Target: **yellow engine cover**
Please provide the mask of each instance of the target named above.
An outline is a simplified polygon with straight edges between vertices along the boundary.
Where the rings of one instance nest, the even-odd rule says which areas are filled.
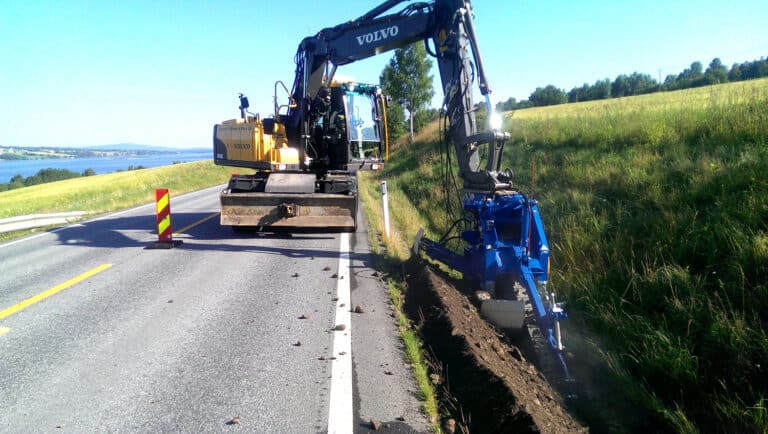
[[[298,150],[288,147],[284,124],[274,122],[272,134],[265,133],[264,122],[258,119],[250,118],[248,120],[242,119],[235,119],[222,122],[214,127],[214,160],[216,165],[221,165],[262,169],[270,169],[279,164],[294,165],[299,164]]]

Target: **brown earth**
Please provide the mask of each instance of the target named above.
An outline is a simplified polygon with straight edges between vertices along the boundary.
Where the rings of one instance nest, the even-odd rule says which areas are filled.
[[[565,433],[588,431],[569,414],[560,395],[537,369],[509,339],[481,318],[475,305],[439,272],[419,261],[408,263],[406,271],[407,288],[405,304],[407,313],[416,323],[431,354],[432,361],[432,377],[449,408],[445,409],[459,423],[455,432],[496,433],[523,432]]]

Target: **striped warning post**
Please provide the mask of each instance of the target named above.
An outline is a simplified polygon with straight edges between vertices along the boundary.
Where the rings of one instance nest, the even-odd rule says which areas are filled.
[[[172,242],[171,212],[170,211],[170,195],[168,189],[156,189],[156,208],[158,231],[158,238],[160,242]]]
[[[159,240],[146,248],[172,248],[181,244],[183,241],[174,241],[172,238],[171,211],[170,206],[170,195],[168,189],[155,189],[156,203],[157,228]]]

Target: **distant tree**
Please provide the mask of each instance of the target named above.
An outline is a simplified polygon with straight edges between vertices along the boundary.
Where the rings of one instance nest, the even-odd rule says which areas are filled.
[[[564,96],[568,102],[576,102],[644,94],[661,90],[668,91],[741,80],[746,80],[764,77],[768,77],[768,59],[764,58],[753,61],[733,64],[729,71],[719,58],[714,58],[705,71],[701,62],[695,61],[678,74],[668,74],[663,83],[658,83],[651,75],[635,72],[629,75],[625,74],[620,74],[612,81],[608,79],[598,80],[592,85],[585,84],[573,88]],[[539,87],[531,96],[530,101],[521,101],[517,103],[517,110],[532,105],[543,105],[542,98],[552,86],[545,88]],[[496,109],[502,108],[504,103],[498,103]]]
[[[516,109],[523,109],[532,107],[535,105],[529,100],[521,100],[521,101],[517,103],[517,105]]]
[[[64,169],[48,168],[40,170],[34,175],[25,179],[24,184],[28,186],[40,184],[73,178],[80,177],[79,173]]]
[[[704,66],[698,60],[690,64],[692,65],[688,70],[688,75],[692,81],[701,80],[702,77],[704,77]]]
[[[634,72],[628,77],[629,91],[629,95],[639,95],[649,93],[655,91],[658,87],[658,82],[648,74],[643,74],[638,72]]]
[[[728,73],[728,80],[731,81],[738,81],[742,79],[742,76],[740,64],[734,63]]]
[[[93,176],[97,174],[96,173],[92,168],[87,168],[82,172],[81,176],[85,177],[89,176]]]
[[[513,110],[517,108],[517,102],[515,98],[513,97],[509,97],[506,101],[500,102],[496,104],[495,108],[497,112],[500,112]]]
[[[663,85],[663,89],[666,90],[674,90],[678,88],[677,76],[672,74],[669,74],[665,79]]]
[[[760,77],[757,62],[745,62],[741,64],[742,80],[746,80],[758,78]]]
[[[568,102],[571,103],[588,100],[589,91],[590,87],[588,84],[584,83],[581,87],[575,87],[568,92]]]
[[[703,67],[702,63],[698,61],[693,61],[689,69],[691,77],[693,80],[701,78],[703,74]]]
[[[745,79],[754,79],[768,76],[768,59],[763,59],[752,61],[742,65],[742,71],[744,71]]]
[[[550,84],[543,88],[540,87],[535,90],[529,97],[530,102],[535,106],[546,106],[567,103],[567,96],[564,90],[558,88]]]
[[[637,72],[634,72],[628,76],[624,74],[618,75],[611,85],[610,93],[612,97],[620,97],[638,95],[652,92],[658,89],[658,83],[650,75]]]
[[[413,139],[416,114],[427,107],[434,93],[432,85],[433,78],[429,73],[432,63],[422,43],[418,42],[401,49],[397,49],[389,63],[384,69],[380,77],[380,83],[385,94],[389,95],[402,107],[408,112],[410,124],[410,138]]]
[[[6,184],[2,184],[6,186],[4,190],[10,190],[24,187],[25,186],[24,181],[25,180],[23,176],[19,174],[18,174],[11,178],[10,183]]]
[[[704,74],[704,79],[706,84],[715,84],[724,83],[728,82],[728,71],[719,58],[714,58],[710,63],[707,69]]]
[[[615,98],[622,97],[630,95],[630,86],[628,76],[621,74],[614,80],[611,86],[611,96]]]
[[[394,100],[387,105],[387,128],[389,140],[394,141],[407,132],[407,125],[404,113],[403,107]]]
[[[705,84],[702,62],[696,61],[678,75],[676,89],[683,89],[693,87],[701,86]]]
[[[611,97],[611,83],[610,79],[606,78],[606,79],[596,81],[593,86],[590,87],[588,97],[589,100],[595,100],[606,99]]]

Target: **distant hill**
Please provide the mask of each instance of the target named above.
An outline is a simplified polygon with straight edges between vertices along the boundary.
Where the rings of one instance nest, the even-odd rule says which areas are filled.
[[[199,153],[211,153],[211,148],[179,148],[152,146],[128,143],[101,145],[87,147],[73,147],[55,146],[49,147],[27,146],[17,146],[13,147],[0,145],[0,160],[28,160],[58,158],[77,158],[100,157],[120,155],[182,154]]]
[[[102,151],[129,151],[152,152],[174,153],[185,152],[206,152],[210,151],[210,148],[182,148],[168,147],[154,146],[131,143],[121,143],[117,144],[109,144],[85,147],[88,149]]]

